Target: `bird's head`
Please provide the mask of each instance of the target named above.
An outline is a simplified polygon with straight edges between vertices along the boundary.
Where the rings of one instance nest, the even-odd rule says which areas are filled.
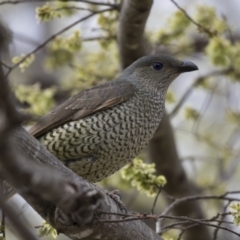
[[[193,63],[189,61],[181,61],[171,56],[163,54],[153,55],[145,56],[141,58],[134,62],[134,63],[124,70],[123,75],[127,74],[133,82],[137,82],[144,85],[154,89],[158,91],[166,91],[171,82],[178,76],[182,73],[187,72],[198,70],[198,67]]]

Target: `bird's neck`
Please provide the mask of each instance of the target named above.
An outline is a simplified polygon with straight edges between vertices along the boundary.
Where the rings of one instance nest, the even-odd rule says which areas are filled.
[[[143,91],[147,93],[148,95],[153,97],[157,99],[162,99],[164,100],[166,95],[167,89],[167,87],[164,87],[164,88],[156,84],[157,85],[153,84],[149,84],[146,82],[138,82],[136,83],[135,83],[137,88],[141,91]]]

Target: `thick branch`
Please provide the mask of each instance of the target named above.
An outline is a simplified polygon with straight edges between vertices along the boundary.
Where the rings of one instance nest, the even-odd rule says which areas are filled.
[[[55,157],[49,152],[32,136],[24,129],[19,126],[21,119],[16,111],[14,106],[6,79],[0,65],[0,84],[1,82],[0,94],[0,173],[28,202],[39,214],[57,229],[59,233],[63,233],[73,239],[98,239],[113,240],[148,239],[152,240],[161,239],[158,235],[139,220],[129,223],[117,223],[112,224],[103,222],[110,220],[117,220],[114,216],[103,214],[100,212],[111,212],[120,213],[122,209],[106,194],[104,190],[86,181],[66,167]],[[97,210],[95,208],[100,204],[96,204],[101,194],[104,198]],[[0,34],[0,42],[5,36]]]
[[[73,223],[71,226],[63,226],[60,221],[56,222],[56,211],[59,215],[59,212],[53,204],[49,202],[43,201],[37,197],[29,196],[23,192],[22,194],[25,198],[43,218],[47,219],[59,232],[61,232],[74,239],[80,239],[81,235],[82,234],[86,233],[86,239],[93,239],[98,236],[104,236],[104,239],[144,239],[159,239],[159,236],[150,229],[143,223],[139,221],[128,223],[105,224],[99,222],[99,218],[101,221],[108,220],[112,220],[116,219],[115,217],[101,214],[99,212],[103,211],[108,212],[121,212],[117,204],[110,198],[106,195],[102,189],[84,180],[67,168],[44,148],[37,140],[28,134],[24,129],[20,128],[13,133],[12,140],[14,146],[19,149],[33,161],[43,163],[50,168],[53,168],[59,172],[65,178],[69,181],[75,182],[79,187],[79,189],[90,189],[101,192],[104,196],[104,200],[96,211],[93,219],[93,223],[85,224],[84,220],[77,228]],[[77,238],[73,238],[74,235]]]
[[[121,212],[117,204],[105,194],[103,190],[96,186],[87,182],[67,168],[57,159],[52,155],[34,138],[25,130],[20,127],[14,130],[15,126],[18,122],[9,115],[9,111],[15,112],[8,100],[9,94],[5,91],[0,91],[0,134],[2,137],[0,143],[0,159],[1,173],[6,179],[29,203],[39,214],[57,229],[59,233],[63,233],[73,239],[92,239],[102,237],[107,240],[114,239],[124,239],[128,240],[133,239],[161,239],[158,235],[146,226],[143,222],[139,221],[128,223],[118,223],[114,224],[104,223],[104,220],[115,220],[116,217],[99,213],[102,211],[113,212]],[[104,200],[95,212],[95,210],[99,203],[99,192],[104,196]],[[4,81],[1,77],[2,90]],[[6,106],[10,107],[7,111]]]
[[[119,23],[118,40],[118,44],[120,56],[121,65],[122,69],[126,68],[128,66],[137,59],[145,55],[146,55],[146,43],[144,40],[144,30],[146,22],[150,12],[153,1],[151,0],[125,0],[122,5]]]

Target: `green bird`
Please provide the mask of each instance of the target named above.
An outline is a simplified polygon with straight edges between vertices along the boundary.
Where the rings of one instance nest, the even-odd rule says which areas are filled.
[[[158,127],[163,115],[165,103],[165,98],[167,90],[171,82],[182,73],[198,70],[198,67],[190,61],[181,61],[167,55],[162,54],[156,55],[144,56],[136,61],[122,72],[121,75],[114,80],[83,91],[75,95],[68,99],[47,115],[42,118],[30,129],[30,133],[38,139],[47,149],[67,166],[79,175],[92,182],[97,182],[117,171],[128,163],[144,149]]]

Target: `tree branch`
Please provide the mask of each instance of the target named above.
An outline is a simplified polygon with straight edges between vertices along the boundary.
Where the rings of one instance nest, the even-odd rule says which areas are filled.
[[[140,220],[129,223],[124,223],[108,224],[100,221],[115,220],[115,216],[102,215],[100,211],[104,211],[120,213],[122,209],[99,187],[86,181],[81,177],[75,174],[41,145],[39,141],[29,134],[26,130],[19,126],[23,118],[15,109],[14,105],[7,82],[0,66],[0,81],[1,82],[0,95],[0,175],[16,189],[35,210],[55,228],[57,229],[58,233],[62,233],[75,240],[84,238],[86,240],[103,238],[107,240],[125,240],[138,239],[142,240],[146,239],[153,240],[161,239],[156,233],[149,228]],[[5,36],[0,34],[0,38]],[[103,197],[105,201],[100,201]]]
[[[216,36],[216,33],[215,33],[211,31],[209,30],[211,29],[206,28],[197,22],[191,17],[190,16],[185,10],[181,7],[180,6],[175,0],[170,0],[185,16],[188,19],[195,25],[197,26],[199,30],[206,33],[210,37]]]
[[[9,71],[7,72],[6,77],[8,77],[12,70],[13,70],[26,60],[28,57],[37,52],[45,46],[50,42],[56,38],[56,37],[70,29],[81,22],[82,22],[95,15],[98,14],[109,11],[114,10],[114,8],[108,8],[106,9],[105,9],[93,12],[82,18],[81,18],[54,34],[42,43],[35,48],[34,50],[29,53],[24,57],[17,63],[10,67],[9,66]]]
[[[170,194],[177,197],[180,197],[192,195],[196,193],[195,189],[187,179],[186,174],[179,160],[174,137],[170,121],[166,113],[165,114],[153,138],[150,142],[148,150],[149,150],[149,159],[156,164],[157,174],[166,176],[168,182],[165,190]],[[127,0],[129,1],[124,1],[121,9],[118,36],[118,40],[121,68],[125,68],[138,58],[147,54],[146,43],[144,40],[144,30],[146,22],[152,6],[152,0]],[[204,218],[199,203],[195,202],[192,202],[187,204],[183,204],[175,208],[175,213],[178,215],[193,216],[196,218]],[[193,239],[198,240],[203,239],[207,240],[211,239],[208,231],[205,226],[198,226],[189,230],[186,240],[191,240]]]
[[[79,234],[79,240],[82,232],[87,232],[90,236],[86,236],[86,240],[91,239],[97,236],[102,236],[103,232],[105,239],[124,239],[129,240],[134,238],[141,239],[160,239],[159,236],[150,229],[143,223],[139,221],[129,223],[119,224],[117,223],[113,225],[99,222],[99,218],[101,221],[108,220],[115,220],[115,216],[102,215],[100,211],[117,212],[115,213],[121,212],[119,207],[109,196],[105,194],[104,190],[86,181],[74,173],[66,167],[57,159],[52,155],[34,138],[27,132],[21,128],[16,130],[12,136],[12,140],[11,142],[15,148],[19,149],[19,152],[29,157],[32,161],[42,163],[51,169],[53,168],[60,173],[67,181],[71,181],[78,185],[80,189],[91,189],[100,192],[104,197],[104,201],[102,201],[100,206],[95,212],[91,223],[86,224],[83,218],[78,227],[73,225],[69,226],[63,225],[61,221],[61,216],[56,218],[56,214],[61,214],[54,204],[44,201],[37,196],[30,196],[25,192],[21,192],[21,194],[32,206],[38,213],[58,230],[71,238],[74,234]],[[82,208],[84,208],[83,204]],[[81,218],[80,214],[79,218]]]
[[[151,7],[154,0],[124,0],[121,10],[119,22],[118,39],[118,46],[119,48],[121,68],[124,69],[137,59],[147,54],[146,42],[144,39],[144,30],[146,22],[150,13]]]

